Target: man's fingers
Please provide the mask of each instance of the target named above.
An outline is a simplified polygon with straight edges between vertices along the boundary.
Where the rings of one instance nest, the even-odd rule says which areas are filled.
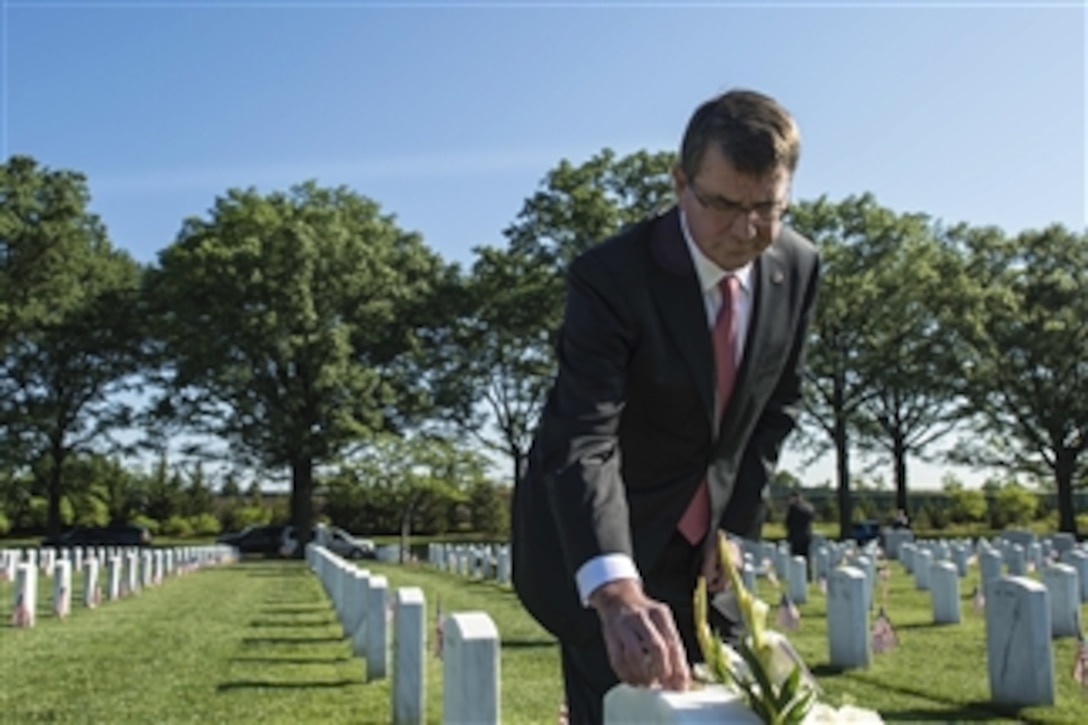
[[[671,610],[666,605],[659,605],[652,613],[653,621],[663,640],[664,648],[663,668],[658,677],[661,684],[668,689],[681,690],[686,690],[690,684],[690,671],[688,667],[685,648],[677,630]]]
[[[645,606],[637,607],[607,618],[602,624],[610,663],[619,679],[629,684],[643,686],[659,683],[676,682],[677,676],[686,673],[686,660],[683,648],[673,622],[671,612],[666,605],[647,600]]]

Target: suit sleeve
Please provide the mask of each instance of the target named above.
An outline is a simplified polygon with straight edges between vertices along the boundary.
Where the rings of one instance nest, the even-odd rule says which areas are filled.
[[[548,421],[547,462],[552,475],[546,476],[548,500],[558,528],[564,559],[572,577],[587,560],[606,554],[632,554],[631,536],[618,442],[619,419],[623,410],[629,360],[635,331],[614,274],[593,254],[579,258],[570,268],[564,321],[558,344],[558,373],[548,414],[555,419]]]
[[[795,427],[802,406],[802,390],[805,362],[805,349],[810,321],[818,288],[819,262],[815,258],[806,287],[802,310],[786,364],[774,389],[760,415],[742,457],[738,477],[744,490],[756,493],[760,497],[774,475],[784,440]],[[755,516],[753,521],[726,521],[725,528],[748,538],[760,539],[761,516]]]

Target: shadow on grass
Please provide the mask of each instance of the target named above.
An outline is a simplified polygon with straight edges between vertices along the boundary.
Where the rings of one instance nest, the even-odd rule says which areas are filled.
[[[243,645],[268,645],[289,644],[293,645],[306,644],[321,644],[338,643],[343,641],[344,637],[334,636],[327,637],[301,637],[297,638],[281,637],[266,637],[244,638],[241,641]]]
[[[326,689],[359,686],[364,684],[360,679],[343,679],[342,680],[326,681],[276,682],[254,680],[246,680],[223,683],[217,686],[217,692],[223,693],[237,690],[256,689],[288,689],[292,690],[307,689]]]
[[[338,624],[336,620],[331,618],[325,618],[319,621],[288,621],[265,619],[255,619],[250,622],[248,626],[255,627],[278,628],[293,628],[320,627]]]
[[[987,701],[962,702],[941,697],[923,690],[892,684],[886,681],[860,675],[856,670],[847,670],[827,664],[821,664],[810,669],[816,678],[830,678],[849,674],[851,679],[878,687],[888,691],[917,698],[935,703],[933,708],[914,708],[899,710],[883,710],[879,713],[886,722],[968,722],[993,720],[998,717],[1016,719],[1028,725],[1037,721],[1024,719],[1015,708],[1004,707]]]
[[[311,576],[310,572],[305,569],[294,569],[270,568],[266,570],[247,571],[245,575],[251,578],[266,578],[297,579],[306,578]]]
[[[998,717],[1014,719],[1018,722],[1029,724],[1037,722],[1032,720],[1024,720],[1014,711],[1003,711],[995,708],[989,709],[985,707],[986,703],[977,703],[954,709],[921,709],[917,708],[900,710],[886,710],[879,713],[885,722],[904,722],[908,723],[931,722],[951,723],[991,721]]]
[[[316,603],[312,605],[299,605],[296,601],[282,606],[270,606],[261,611],[261,615],[268,616],[306,614],[312,614],[322,612],[327,612],[331,609],[328,603]]]
[[[279,658],[271,657],[233,657],[230,661],[237,664],[248,664],[301,665],[316,664],[325,665],[348,662],[356,658],[345,655],[343,656],[321,657],[283,657]]]

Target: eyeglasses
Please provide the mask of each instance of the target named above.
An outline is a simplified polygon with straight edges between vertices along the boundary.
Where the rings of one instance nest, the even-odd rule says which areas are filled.
[[[732,220],[742,213],[749,217],[754,212],[759,223],[771,223],[777,221],[788,207],[788,200],[775,200],[760,202],[750,205],[745,205],[720,195],[708,196],[700,192],[694,181],[689,181],[688,186],[696,200],[706,209],[725,218]]]

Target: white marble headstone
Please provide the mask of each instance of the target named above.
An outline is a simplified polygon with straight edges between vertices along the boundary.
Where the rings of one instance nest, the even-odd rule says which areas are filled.
[[[444,621],[443,672],[443,723],[450,725],[499,725],[501,718],[499,641],[498,632],[492,619],[485,612],[466,612],[449,615]]]
[[[830,661],[832,666],[844,668],[863,668],[869,665],[871,658],[871,645],[869,640],[868,601],[865,593],[866,579],[864,572],[852,567],[841,567],[832,571],[828,584],[827,618]]]
[[[367,630],[366,639],[367,682],[387,677],[389,649],[389,635],[387,613],[389,606],[389,596],[388,581],[384,575],[372,576],[369,581],[366,623]]]
[[[1001,553],[991,548],[982,548],[979,554],[979,559],[981,578],[984,593],[988,593],[988,586],[1001,577],[1002,557]]]
[[[657,725],[759,725],[762,721],[745,703],[741,697],[721,686],[711,686],[680,692],[621,684],[614,687],[604,696],[604,725],[631,725],[635,723],[653,723]]]
[[[426,666],[425,652],[426,612],[423,590],[416,587],[402,587],[397,590],[395,599],[393,668],[391,689],[393,720],[394,725],[415,725],[424,723],[425,714]]]
[[[914,573],[914,557],[919,548],[914,544],[909,542],[905,542],[900,546],[899,553],[899,558],[906,572],[910,574]]]
[[[368,631],[367,620],[369,601],[369,594],[371,575],[370,571],[365,569],[356,571],[354,582],[354,594],[352,608],[353,612],[352,616],[353,624],[352,649],[354,656],[365,659],[367,655],[367,637]]]
[[[57,617],[62,619],[68,616],[71,610],[72,585],[71,562],[66,559],[60,559],[54,564],[53,583],[53,612]]]
[[[921,591],[928,591],[930,588],[930,578],[933,561],[933,554],[928,550],[923,549],[916,552],[914,556],[914,571],[913,569],[915,589]]]
[[[1027,572],[1026,568],[1027,556],[1025,548],[1019,544],[1014,544],[1006,550],[1005,559],[1008,575],[1020,577],[1025,576]]]
[[[808,580],[807,561],[805,557],[801,556],[793,556],[788,559],[788,570],[787,575],[788,595],[793,602],[797,604],[801,604],[807,602],[807,590]]]
[[[12,620],[12,624],[17,628],[29,628],[34,626],[36,622],[38,567],[32,563],[21,563],[16,566]]]
[[[987,653],[989,680],[992,701],[998,704],[1022,706],[1053,705],[1055,700],[1054,666],[1051,638],[1050,608],[1046,588],[1037,581],[1024,577],[1003,577],[989,584],[986,596]]]
[[[107,594],[110,601],[118,599],[122,594],[122,571],[123,567],[121,558],[117,556],[111,556],[107,561]]]
[[[1076,570],[1070,565],[1058,563],[1042,569],[1042,581],[1047,590],[1050,604],[1051,626],[1052,637],[1076,637],[1080,632],[1080,587]]]
[[[1080,589],[1080,599],[1082,603],[1088,602],[1088,553],[1072,547],[1061,554],[1061,562],[1068,564],[1074,568],[1077,572]],[[1088,635],[1088,631],[1084,634]]]
[[[88,557],[84,563],[83,568],[83,603],[86,608],[92,609],[98,606],[101,600],[101,595],[99,577],[99,563],[97,559],[93,557]]]
[[[930,576],[930,585],[934,624],[958,624],[961,620],[960,590],[958,573],[954,564],[947,561],[940,561],[931,565]]]

